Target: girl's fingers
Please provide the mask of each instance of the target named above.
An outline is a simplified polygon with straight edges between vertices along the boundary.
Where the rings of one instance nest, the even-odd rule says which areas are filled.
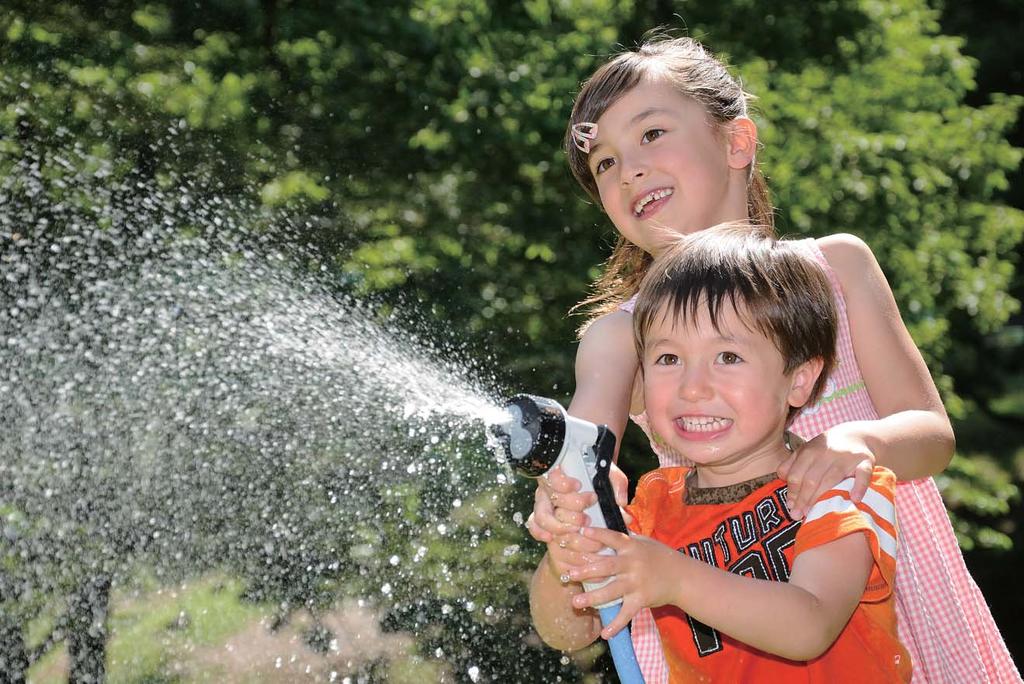
[[[856,502],[860,502],[868,490],[873,472],[873,465],[869,460],[865,459],[856,466],[854,476],[855,481],[850,496],[852,501]]]
[[[541,543],[548,543],[552,541],[555,536],[538,525],[535,519],[535,513],[531,513],[526,522],[527,529],[532,538]]]
[[[806,495],[804,487],[813,486],[808,480],[810,460],[802,450],[795,453],[786,478],[788,486],[787,502],[791,518],[798,519],[804,515],[800,503]]]
[[[584,513],[564,508],[556,508],[554,512],[554,516],[559,522],[577,529],[589,524],[590,520],[588,515]]]
[[[796,458],[796,454],[794,453],[789,456],[779,467],[777,470],[777,474],[780,478],[785,480],[788,479],[788,474]]]
[[[564,474],[560,467],[555,467],[548,471],[546,475],[540,479],[541,484],[557,495],[576,492],[580,489],[581,483],[576,479],[568,476]]]
[[[620,506],[624,506],[628,504],[628,477],[617,465],[612,464],[609,474],[609,478],[613,488],[614,496],[616,503]]]
[[[820,495],[824,493],[822,489],[825,479],[828,475],[828,466],[824,470],[819,466],[809,468],[803,476],[800,490],[796,498],[796,509],[801,516],[810,508]]]

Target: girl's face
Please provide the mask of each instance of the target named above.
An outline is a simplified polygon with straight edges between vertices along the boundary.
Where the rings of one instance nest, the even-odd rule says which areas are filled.
[[[717,224],[747,219],[747,171],[752,160],[757,135],[751,121],[744,119],[738,126],[734,123],[727,132],[717,131],[701,105],[664,83],[644,81],[624,95],[602,114],[588,160],[591,172],[596,180],[604,210],[624,237],[651,254],[656,254],[663,239],[658,236],[666,231],[689,234]]]

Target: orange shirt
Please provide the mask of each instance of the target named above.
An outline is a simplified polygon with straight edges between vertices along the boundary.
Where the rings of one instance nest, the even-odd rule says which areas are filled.
[[[664,606],[653,610],[673,682],[819,682],[823,683],[906,682],[910,680],[910,659],[897,637],[893,583],[896,569],[895,476],[885,468],[876,467],[869,490],[862,502],[854,504],[849,497],[852,478],[841,483],[818,499],[801,523],[790,518],[786,507],[786,481],[769,477],[728,487],[686,491],[688,468],[676,467],[653,470],[639,481],[634,501],[627,509],[634,516],[631,531],[656,539],[690,556],[734,573],[775,581],[787,581],[796,555],[851,533],[865,533],[875,562],[861,601],[836,641],[824,654],[809,662],[791,661],[760,651],[690,618],[676,606]]]

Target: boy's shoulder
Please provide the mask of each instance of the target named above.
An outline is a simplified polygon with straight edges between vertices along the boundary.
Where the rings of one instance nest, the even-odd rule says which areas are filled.
[[[871,545],[876,551],[876,559],[885,554],[895,563],[897,539],[897,526],[895,500],[897,479],[891,470],[877,465],[873,471],[869,487],[860,501],[853,501],[851,494],[854,487],[854,478],[846,478],[819,497],[804,517],[797,538],[797,553],[807,549],[853,532],[867,532],[872,539]]]

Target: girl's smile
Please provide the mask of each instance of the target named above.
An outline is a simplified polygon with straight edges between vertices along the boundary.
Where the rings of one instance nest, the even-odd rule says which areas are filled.
[[[674,189],[667,187],[665,188],[660,188],[644,194],[634,204],[634,213],[637,218],[645,219],[649,218],[655,214],[667,203],[669,198],[674,194]]]

